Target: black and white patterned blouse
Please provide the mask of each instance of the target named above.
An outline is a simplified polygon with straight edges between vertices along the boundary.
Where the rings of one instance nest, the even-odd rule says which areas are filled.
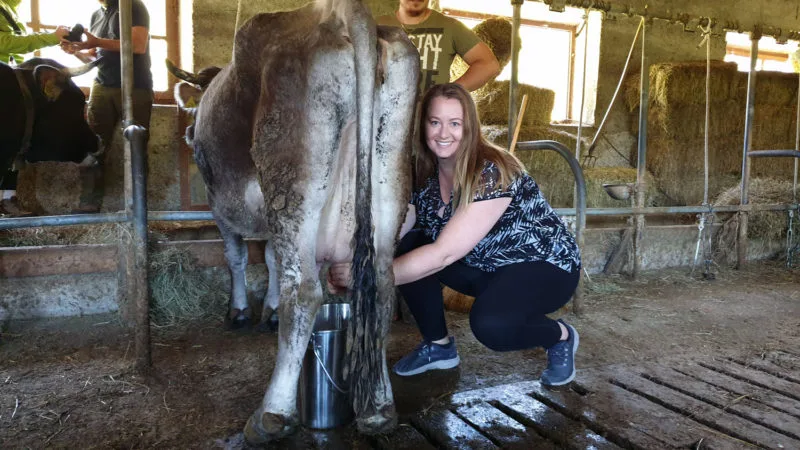
[[[463,262],[469,266],[490,272],[501,266],[521,262],[547,261],[568,272],[572,272],[580,268],[580,254],[573,235],[543,197],[535,181],[525,172],[519,175],[508,188],[498,187],[499,171],[494,163],[486,162],[482,174],[484,193],[475,195],[474,202],[511,196],[511,202],[499,220],[484,238],[463,258]],[[416,209],[416,228],[420,229],[433,240],[437,239],[441,231],[452,216],[452,195],[447,205],[441,200],[438,171],[426,181],[423,188],[414,193],[412,201]],[[443,218],[436,213],[444,206]]]

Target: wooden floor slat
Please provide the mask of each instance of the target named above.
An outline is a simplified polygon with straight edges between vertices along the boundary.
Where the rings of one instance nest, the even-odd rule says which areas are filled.
[[[705,402],[653,382],[642,377],[634,370],[623,370],[613,373],[614,383],[618,383],[624,389],[634,392],[701,423],[741,440],[747,441],[759,446],[771,448],[800,448],[800,441],[777,433],[769,429],[737,416],[732,415]]]
[[[797,390],[799,396],[800,394],[800,378],[792,375],[791,370],[776,364],[768,360],[757,358],[742,359],[738,358],[732,358],[731,360],[745,367],[752,368],[791,382],[797,385]]]
[[[699,379],[707,383],[726,390],[738,396],[744,396],[796,417],[800,418],[800,401],[791,398],[776,392],[748,383],[747,382],[701,366],[695,363],[688,362],[677,362],[671,365],[675,370]]]
[[[782,394],[800,402],[800,385],[791,382],[774,376],[751,367],[746,367],[742,365],[731,361],[720,359],[716,359],[708,362],[699,362],[699,364],[709,368],[743,380],[747,380],[751,383]]]
[[[620,447],[596,433],[580,422],[569,418],[539,401],[527,395],[507,395],[498,399],[498,407],[512,411],[516,415],[520,416],[526,425],[535,429],[538,433],[548,437],[562,448],[568,448],[619,449]]]
[[[431,440],[434,446],[446,448],[466,448],[480,450],[498,448],[490,440],[453,413],[447,409],[434,409],[416,415],[411,418],[411,422]]]
[[[547,450],[560,448],[558,446],[534,430],[515,420],[491,405],[483,402],[479,402],[471,405],[457,406],[456,413],[470,422],[485,434],[490,436],[504,448],[513,449],[529,449],[533,448]]]
[[[379,449],[384,450],[435,450],[435,447],[415,428],[410,424],[401,424],[390,434],[386,436],[377,436],[374,440],[374,446]]]
[[[618,433],[630,439],[631,443],[642,448],[661,448],[668,447],[691,448],[702,440],[705,447],[713,440],[715,448],[734,449],[751,449],[751,445],[731,438],[702,424],[695,422],[660,405],[610,383],[606,375],[593,371],[586,371],[574,382],[576,386],[589,392],[585,397],[584,416],[610,429],[612,433]],[[628,370],[623,367],[616,370]]]
[[[774,431],[782,433],[795,439],[800,439],[800,419],[762,404],[750,399],[746,395],[736,396],[725,390],[682,374],[668,367],[653,364],[643,367],[643,373],[652,381],[664,385],[715,406],[725,412],[733,413]]]

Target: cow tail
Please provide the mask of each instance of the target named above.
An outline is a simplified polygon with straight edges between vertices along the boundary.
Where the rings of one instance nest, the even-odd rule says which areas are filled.
[[[375,252],[372,209],[372,163],[373,137],[373,114],[377,59],[377,35],[376,26],[367,7],[359,0],[347,0],[351,9],[346,24],[354,47],[356,78],[357,112],[357,159],[355,204],[356,226],[353,242],[354,254],[352,268],[353,291],[351,301],[352,321],[348,331],[348,343],[349,357],[345,371],[350,381],[350,393],[356,416],[361,417],[376,412],[377,405],[373,405],[374,394],[380,382],[383,365],[383,334],[380,329],[382,321],[379,317],[375,263]]]

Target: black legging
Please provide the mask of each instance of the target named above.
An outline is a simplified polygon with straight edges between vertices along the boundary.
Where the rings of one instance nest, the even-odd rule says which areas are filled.
[[[445,318],[441,283],[461,293],[476,297],[470,313],[470,326],[477,339],[490,349],[498,351],[510,351],[540,347],[549,348],[560,340],[561,332],[559,324],[545,315],[556,310],[568,302],[575,290],[579,280],[579,270],[569,273],[547,262],[535,262],[517,263],[500,267],[494,272],[486,272],[457,261],[439,272],[414,282],[398,286],[424,338],[430,341],[442,339],[448,335]],[[432,241],[419,230],[412,230],[399,243],[396,255],[401,255]]]

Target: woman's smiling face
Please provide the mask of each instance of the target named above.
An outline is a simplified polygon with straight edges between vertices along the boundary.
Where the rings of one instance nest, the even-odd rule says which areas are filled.
[[[427,147],[435,154],[439,160],[450,160],[455,161],[455,156],[459,148],[463,135],[463,127],[464,115],[460,100],[443,97],[436,97],[431,100],[427,113],[427,118],[425,130]]]

